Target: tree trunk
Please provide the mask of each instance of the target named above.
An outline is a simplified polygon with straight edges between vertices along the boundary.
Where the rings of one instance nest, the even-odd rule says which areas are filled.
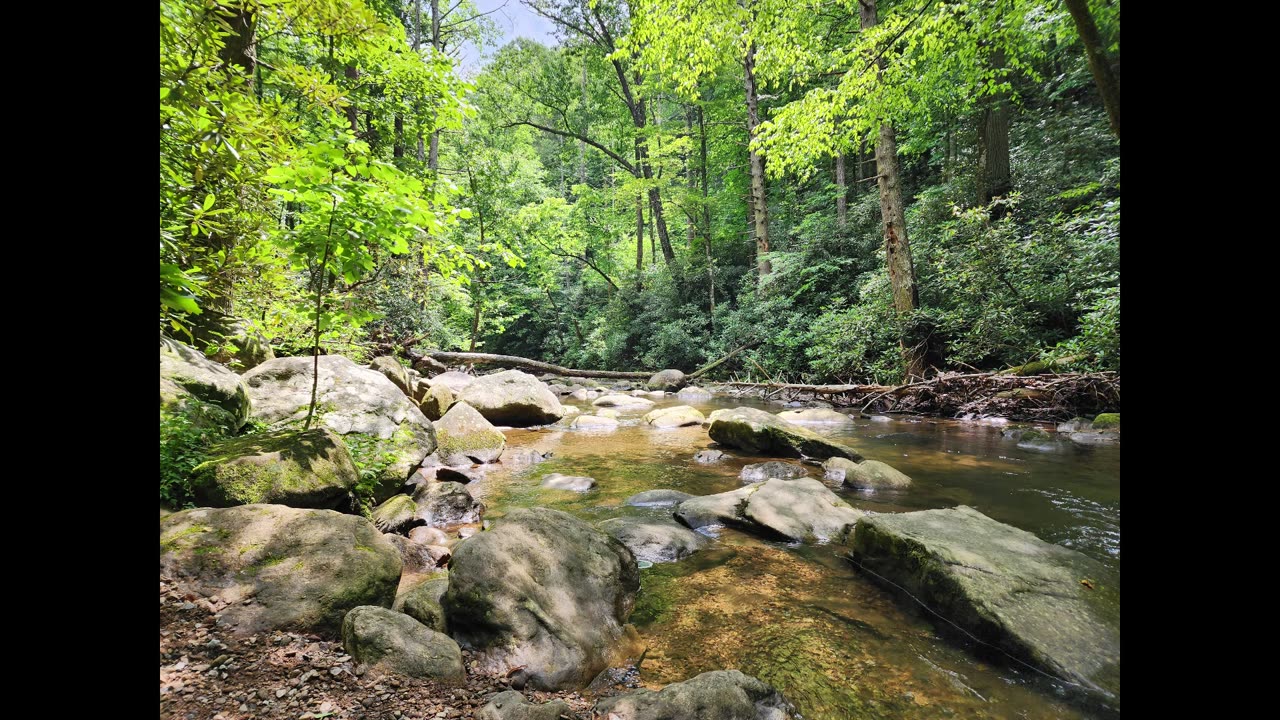
[[[352,80],[350,93],[351,95],[350,103],[346,109],[346,113],[349,124],[353,134],[358,134],[358,110],[354,98],[355,82],[359,77],[359,73],[358,68],[354,65],[347,65],[344,69],[344,75],[347,79]]]
[[[772,273],[771,263],[764,257],[769,251],[768,222],[768,213],[764,169],[764,158],[754,150],[749,150],[749,155],[754,234],[756,244],[758,273],[762,277]],[[748,47],[744,63],[746,100],[748,112],[748,141],[754,141],[759,123],[758,106],[758,91],[754,75],[755,59],[755,46],[753,42]]]
[[[1010,110],[1007,92],[1002,92],[985,98],[979,134],[980,171],[978,181],[978,205],[987,205],[994,198],[1005,195],[1010,190],[1010,170],[1009,147]],[[998,49],[992,52],[991,62],[994,69],[1004,69],[1004,51]],[[993,212],[993,219],[998,219]]]
[[[415,0],[415,28],[414,32],[413,49],[416,56],[421,46],[422,32],[422,23],[421,0]],[[416,138],[416,155],[419,163],[425,162],[424,144],[423,137],[420,126]]]
[[[580,139],[578,140],[579,156],[579,184],[587,185],[587,171],[586,160],[585,143]],[[581,86],[582,105],[585,110],[588,106],[587,81],[588,79],[587,73],[586,60],[585,55],[582,59]],[[583,135],[589,134],[589,126],[584,123],[583,130]]]
[[[1091,72],[1109,117],[1111,127],[1116,137],[1120,138],[1120,79],[1107,58],[1098,29],[1088,8],[1087,0],[1064,0],[1077,28],[1080,37],[1084,45]]]
[[[431,17],[432,45],[437,53],[442,52],[441,23],[439,4],[439,0],[431,0]],[[427,163],[433,178],[433,190],[434,188],[434,177],[438,168],[439,142],[440,131],[434,127],[430,137]],[[438,118],[438,115],[433,115],[433,126]]]
[[[697,190],[697,182],[696,173],[691,162],[690,154],[687,150],[682,153],[683,171],[687,192],[685,204],[687,208]],[[692,212],[686,212],[687,225],[686,232],[687,246],[692,250],[697,236],[696,213]],[[686,106],[684,115],[685,125],[685,137],[692,141],[693,111],[692,106]]]
[[[225,44],[218,55],[224,64],[238,66],[244,74],[246,82],[250,81],[256,65],[255,38],[257,16],[249,6],[229,7],[219,6],[226,13],[224,17],[234,33],[224,39]]]
[[[906,225],[900,183],[895,131],[891,124],[883,123],[880,128],[875,154],[885,240],[886,258],[895,310],[900,317],[913,312],[919,303]],[[924,370],[923,354],[916,347],[908,345],[906,338],[900,338],[900,344],[907,377],[922,377]],[[877,25],[876,0],[867,0],[860,4],[861,28],[868,29]]]
[[[404,138],[404,125],[403,118],[398,112],[394,118],[394,133],[393,156],[396,160],[403,158],[405,153]]]
[[[636,200],[636,269],[639,276],[643,271],[643,244],[645,225],[643,209],[644,199],[642,194],[637,193]]]
[[[836,199],[837,221],[837,228],[841,231],[845,231],[847,224],[847,186],[845,162],[845,157],[843,153],[837,153],[835,160],[835,170],[837,193]]]

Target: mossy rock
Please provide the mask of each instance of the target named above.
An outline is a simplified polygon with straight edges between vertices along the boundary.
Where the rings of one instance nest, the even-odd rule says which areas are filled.
[[[499,459],[506,445],[505,435],[494,427],[485,417],[465,402],[457,402],[434,424],[438,445],[437,454],[445,465],[464,465],[474,463],[492,463]]]
[[[792,424],[768,412],[748,407],[740,407],[729,410],[717,410],[711,414],[709,432],[711,439],[723,445],[759,454],[793,457],[805,456],[822,459],[833,457],[843,457],[856,461],[862,460],[862,456],[854,449],[826,438],[804,427]]]
[[[160,367],[161,407],[171,409],[180,404],[185,396],[191,396],[203,402],[218,406],[233,418],[234,429],[239,429],[248,419],[252,405],[247,387],[233,371],[206,358],[202,353],[187,345],[163,336],[160,340]]]
[[[1119,429],[1120,425],[1120,413],[1103,413],[1096,416],[1093,420],[1091,424],[1092,429],[1096,430],[1111,429]]]
[[[376,527],[384,533],[400,532],[412,525],[416,511],[416,505],[412,497],[405,494],[401,494],[392,497],[375,508],[372,513],[372,519]]]
[[[301,432],[285,430],[255,434],[226,441],[209,448],[211,459],[194,468],[190,484],[200,504],[218,507],[259,503],[269,503],[289,506],[337,509],[348,504],[350,494],[359,480],[359,474],[342,438],[324,427]]]
[[[450,584],[447,574],[442,577],[433,577],[415,585],[396,600],[401,606],[401,611],[428,627],[438,632],[447,632],[447,623],[441,601]]]
[[[408,368],[398,362],[396,358],[389,356],[381,356],[373,359],[367,367],[382,374],[387,378],[408,397],[412,398],[414,386],[408,373]]]
[[[466,681],[460,646],[445,634],[433,630],[407,615],[380,606],[360,606],[348,612],[343,622],[342,637],[344,648],[360,666],[417,678],[428,678],[448,683],[461,683]]]
[[[419,405],[420,409],[427,418],[434,422],[443,417],[456,400],[454,393],[449,386],[441,382],[434,382],[427,384]]]
[[[402,570],[400,554],[366,518],[327,510],[289,508],[281,505],[257,504],[225,508],[198,508],[175,513],[160,520],[160,572],[174,579],[181,591],[221,600],[227,606],[217,614],[217,623],[237,633],[248,634],[277,629],[319,633],[327,637],[336,637],[346,612],[353,607],[372,604],[391,606]]]
[[[679,719],[716,720],[798,720],[799,716],[792,705],[777,689],[765,682],[736,670],[723,670],[703,673],[683,682],[670,684],[658,691],[640,689],[598,701],[594,709],[597,716],[620,720],[675,720]]]

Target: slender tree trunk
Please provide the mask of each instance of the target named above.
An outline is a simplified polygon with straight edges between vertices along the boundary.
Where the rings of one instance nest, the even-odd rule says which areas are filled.
[[[683,171],[687,192],[686,208],[690,205],[692,199],[697,191],[697,180],[696,173],[691,162],[690,152],[686,150],[682,153]],[[695,212],[686,212],[687,219],[686,228],[687,247],[693,249],[697,234],[696,219],[697,215]],[[692,142],[693,110],[692,106],[686,106],[684,115],[685,125],[685,137]]]
[[[709,199],[707,137],[703,109],[699,105],[697,113],[700,135],[700,163],[701,187],[703,200],[702,207],[704,237],[709,247],[711,236],[711,227]]]
[[[413,49],[416,56],[421,46],[422,32],[422,23],[421,0],[415,0],[415,25]],[[426,161],[424,149],[424,144],[423,135],[419,126],[416,138],[416,154],[418,162],[421,163]]]
[[[845,231],[847,224],[847,184],[845,164],[845,157],[844,153],[838,153],[835,158],[835,170],[837,193],[836,199],[837,221],[837,228],[841,231]]]
[[[398,112],[394,118],[394,133],[393,156],[396,160],[403,158],[405,153],[404,138],[404,125],[403,118]]]
[[[586,160],[585,143],[580,138],[578,142],[579,156],[579,184],[587,185],[587,169]],[[588,80],[585,54],[582,59],[581,78],[581,93],[582,105],[584,109],[588,107],[587,78]],[[584,135],[589,134],[589,126],[584,123],[583,130]]]
[[[481,306],[478,301],[474,301],[474,312],[470,343],[468,352],[474,352],[477,345],[478,336],[481,318]]]
[[[1108,59],[1096,24],[1088,8],[1088,0],[1064,0],[1077,28],[1080,37],[1084,45],[1091,72],[1109,117],[1111,127],[1116,137],[1120,138],[1120,78]]]
[[[354,65],[347,65],[344,69],[344,76],[349,80],[353,81],[351,84],[351,101],[346,109],[346,113],[349,124],[353,134],[358,134],[358,110],[354,98],[355,82],[359,77],[359,69]]]
[[[753,210],[752,217],[757,254],[758,273],[762,277],[772,273],[771,263],[764,257],[769,251],[768,222],[768,212],[765,180],[764,158],[754,150],[749,150],[752,203]],[[744,62],[746,99],[748,112],[748,140],[754,141],[759,123],[758,104],[758,90],[754,76],[755,60],[755,46],[753,42],[748,48]]]
[[[875,149],[886,253],[886,258],[895,310],[900,317],[913,312],[918,305],[918,297],[906,225],[900,183],[895,131],[890,123],[882,123]],[[907,378],[922,377],[924,370],[923,354],[916,348],[907,344],[903,337],[900,342]],[[867,29],[877,25],[876,0],[866,0],[860,3],[861,28]]]
[[[643,244],[645,225],[643,208],[644,202],[644,198],[642,194],[637,193],[636,200],[636,267],[638,275],[643,272]]]
[[[1011,114],[1007,92],[986,97],[979,130],[980,171],[978,181],[978,204],[987,205],[993,198],[1005,195],[1010,188],[1009,132]],[[1004,51],[997,49],[992,53],[991,62],[994,69],[1004,69]],[[993,214],[993,219],[999,218]]]
[[[441,22],[439,0],[431,0],[431,35],[433,47],[437,53],[443,52],[441,33]],[[430,138],[427,164],[433,178],[433,189],[435,173],[438,169],[439,141],[440,132],[438,128],[433,128]],[[438,117],[433,114],[433,126]]]

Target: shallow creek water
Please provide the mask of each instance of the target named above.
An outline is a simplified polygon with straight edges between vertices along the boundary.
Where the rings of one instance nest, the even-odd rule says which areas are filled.
[[[1065,703],[1058,690],[1030,670],[1012,670],[938,636],[922,610],[909,607],[859,574],[844,558],[847,549],[839,545],[801,546],[763,540],[732,529],[721,529],[713,545],[685,560],[641,570],[641,591],[631,620],[649,646],[641,668],[641,682],[654,688],[710,670],[736,668],[774,684],[792,700],[807,720],[843,720],[847,718],[1083,718],[1089,714]],[[857,448],[865,457],[887,462],[914,478],[910,490],[892,494],[833,489],[855,507],[881,513],[969,505],[993,518],[1094,557],[1118,573],[1120,561],[1119,522],[1119,447],[1065,446],[1054,452],[1021,449],[1001,436],[1001,428],[941,419],[863,416],[852,429],[824,432]],[[624,499],[640,491],[665,488],[703,495],[736,489],[743,464],[768,460],[725,448],[730,457],[711,465],[696,464],[691,456],[711,443],[704,427],[655,430],[640,419],[646,410],[620,410],[618,430],[605,433],[559,428],[507,431],[508,446],[554,452],[552,459],[529,467],[492,466],[483,480],[470,484],[470,491],[487,505],[486,517],[495,520],[514,507],[543,506],[563,510],[592,523],[622,515],[669,515],[672,509],[626,507]],[[686,403],[669,396],[654,407],[690,404],[704,412],[745,405],[778,412],[784,407],[752,399],[719,397]],[[554,472],[595,477],[599,487],[583,494],[539,488],[541,476]],[[809,467],[811,475],[821,478],[821,468]]]

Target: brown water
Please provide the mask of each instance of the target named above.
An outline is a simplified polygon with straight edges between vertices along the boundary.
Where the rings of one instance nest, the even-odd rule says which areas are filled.
[[[1082,718],[1088,714],[1064,702],[1060,690],[1032,671],[990,664],[973,652],[938,636],[922,615],[863,578],[842,558],[847,549],[838,545],[801,546],[767,541],[725,528],[710,547],[679,563],[659,564],[641,571],[642,588],[632,620],[649,646],[640,674],[645,684],[656,688],[709,670],[735,668],[776,685],[794,702],[807,720],[844,720],[848,718]],[[828,434],[852,445],[868,458],[887,462],[914,478],[910,490],[893,494],[835,490],[857,508],[885,512],[969,505],[998,520],[1092,556],[1119,572],[1119,447],[1065,447],[1053,452],[1019,449],[995,427],[946,420],[903,418],[873,420],[863,417],[854,428]],[[508,445],[554,452],[552,459],[530,467],[493,466],[484,480],[471,484],[472,493],[486,503],[491,520],[513,507],[542,506],[564,510],[593,523],[618,515],[668,515],[671,509],[625,507],[624,499],[643,490],[666,488],[702,495],[740,488],[740,467],[767,459],[724,448],[733,457],[709,466],[692,461],[693,454],[711,443],[703,427],[655,430],[640,420],[645,410],[620,410],[620,427],[610,434],[558,428],[507,431]],[[595,477],[599,487],[583,494],[539,488],[540,477],[551,472]],[[689,403],[703,411],[747,405],[777,412],[783,407],[752,399],[719,398]],[[686,404],[669,398],[654,407]]]

